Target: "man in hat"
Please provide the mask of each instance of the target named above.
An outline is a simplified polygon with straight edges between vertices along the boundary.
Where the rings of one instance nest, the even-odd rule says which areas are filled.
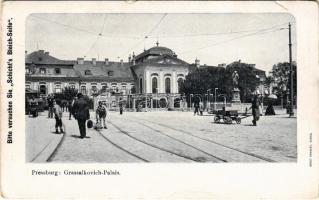
[[[89,110],[89,106],[87,102],[84,98],[84,97],[80,92],[77,96],[78,99],[75,101],[72,109],[74,113],[74,116],[78,122],[78,124],[80,132],[80,137],[82,140],[85,136],[86,138],[86,119],[87,121],[90,117]]]
[[[259,120],[260,116],[259,105],[260,107],[260,100],[258,94],[258,92],[255,92],[257,93],[253,96],[252,105],[251,107],[252,111],[253,118],[252,122],[254,126],[257,126],[257,121]]]
[[[107,109],[105,105],[104,106],[102,101],[99,101],[98,104],[99,104],[96,110],[96,115],[97,127],[96,127],[97,129],[100,128],[100,125],[101,127],[103,122],[103,128],[106,129],[107,129],[106,123],[105,121],[107,113]]]

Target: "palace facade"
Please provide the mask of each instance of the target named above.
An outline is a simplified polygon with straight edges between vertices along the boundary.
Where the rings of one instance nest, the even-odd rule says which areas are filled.
[[[132,98],[136,100],[144,98],[150,100],[150,107],[153,107],[153,99],[158,101],[164,98],[170,107],[174,107],[175,101],[181,97],[179,89],[179,85],[183,82],[190,71],[199,67],[212,67],[214,66],[200,65],[199,60],[196,59],[194,64],[190,64],[178,58],[174,51],[168,48],[157,45],[135,56],[135,53],[128,57],[128,62],[121,61],[119,62],[110,61],[106,57],[103,61],[99,61],[94,58],[91,60],[84,60],[84,58],[77,58],[77,60],[59,60],[43,50],[39,50],[26,55],[25,61],[26,73],[25,86],[26,84],[26,92],[29,91],[40,94],[40,96],[45,97],[50,94],[63,92],[61,91],[67,87],[75,88],[80,92],[91,97],[95,94],[105,93],[108,97],[121,95],[126,99],[129,94],[134,94]],[[262,82],[265,77],[265,72],[261,70],[256,69],[256,73]]]

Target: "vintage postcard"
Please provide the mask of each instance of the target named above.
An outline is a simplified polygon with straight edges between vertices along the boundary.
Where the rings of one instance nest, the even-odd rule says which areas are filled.
[[[249,198],[312,199],[318,197],[318,122],[319,118],[318,73],[318,8],[316,2],[289,2],[131,2],[55,1],[39,2],[8,1],[3,3],[2,21],[1,114],[1,193],[4,198],[65,198],[160,199],[204,199]]]

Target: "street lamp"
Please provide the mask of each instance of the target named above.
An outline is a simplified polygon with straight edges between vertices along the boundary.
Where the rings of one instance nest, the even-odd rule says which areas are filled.
[[[214,89],[215,93],[214,104],[214,110],[216,110],[216,90],[218,90],[218,88],[216,88]]]
[[[217,96],[220,97],[220,96],[224,98],[224,106],[226,110],[226,95],[225,94],[221,94]]]
[[[190,110],[192,110],[192,98],[193,94],[190,94]]]
[[[208,89],[207,92],[207,102],[209,102],[208,106],[207,105],[208,108],[206,109],[210,109],[210,101],[209,100],[211,99],[209,98],[211,89]]]

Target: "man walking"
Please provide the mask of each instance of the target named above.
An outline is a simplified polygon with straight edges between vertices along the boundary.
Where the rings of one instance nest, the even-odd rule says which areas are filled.
[[[254,126],[257,126],[257,121],[259,120],[260,116],[259,105],[260,107],[260,100],[257,94],[255,95],[254,96],[252,102],[252,106],[251,106],[253,118],[252,122]]]
[[[86,138],[86,119],[87,121],[90,117],[89,111],[89,107],[87,102],[84,98],[84,97],[80,92],[77,96],[78,98],[74,103],[72,110],[73,110],[74,114],[75,117],[78,122],[78,124],[80,132],[80,137],[82,140],[85,136]]]
[[[106,123],[105,121],[107,113],[107,110],[105,105],[103,105],[102,101],[99,101],[98,106],[96,110],[96,114],[97,128],[98,130],[101,126],[102,128],[102,122],[103,124],[103,128],[106,129],[107,129]]]
[[[48,118],[53,118],[53,106],[54,108],[53,102],[54,100],[52,96],[50,95],[47,100],[48,106]]]

